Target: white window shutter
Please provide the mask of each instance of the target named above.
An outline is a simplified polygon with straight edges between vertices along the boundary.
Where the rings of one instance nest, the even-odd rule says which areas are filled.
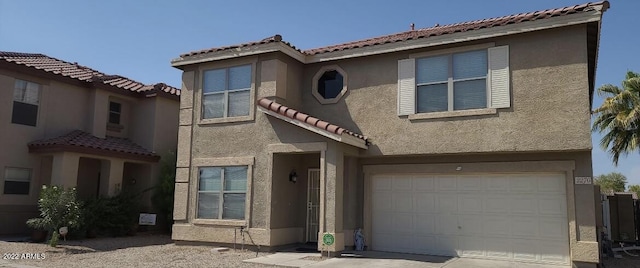
[[[489,83],[491,103],[491,108],[506,108],[510,107],[510,82],[509,59],[509,46],[499,46],[499,47],[488,48],[489,63],[488,61],[489,69]]]
[[[398,61],[398,98],[397,96],[398,114],[400,116],[407,115],[415,113],[416,101],[415,93],[416,89],[415,82],[415,59],[404,59]]]

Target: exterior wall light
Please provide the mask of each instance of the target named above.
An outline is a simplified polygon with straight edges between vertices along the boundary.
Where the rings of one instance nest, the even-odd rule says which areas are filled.
[[[295,169],[291,171],[289,175],[289,181],[295,183],[296,183],[298,178]]]
[[[458,166],[457,168],[456,166],[456,171],[461,171],[462,170],[462,166]]]

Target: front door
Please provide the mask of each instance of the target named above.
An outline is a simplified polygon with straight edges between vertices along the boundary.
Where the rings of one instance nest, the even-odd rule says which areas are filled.
[[[317,242],[318,238],[319,226],[319,214],[320,178],[320,169],[309,169],[308,172],[307,197],[307,209],[306,232],[306,238],[307,242]]]

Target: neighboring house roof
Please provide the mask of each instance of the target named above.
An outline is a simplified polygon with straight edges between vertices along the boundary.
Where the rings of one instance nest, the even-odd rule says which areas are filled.
[[[575,14],[591,14],[599,16],[610,6],[607,1],[596,2],[518,14],[446,25],[436,25],[432,27],[408,31],[372,38],[340,44],[305,50],[297,49],[289,43],[282,40],[282,36],[276,35],[257,41],[228,46],[200,50],[182,54],[180,58],[172,60],[173,66],[178,66],[202,62],[197,60],[206,55],[227,52],[233,52],[225,58],[242,56],[247,50],[255,47],[270,46],[259,53],[282,51],[304,62],[313,62],[332,59],[333,58],[322,59],[314,58],[323,54],[344,51],[361,48],[374,47],[413,40],[430,39],[440,36],[452,35],[457,33],[480,32],[484,29],[496,28],[536,21],[543,21],[554,18],[565,17]],[[600,17],[572,22],[563,21],[552,25],[532,27],[526,31],[531,31],[594,21],[599,21]],[[507,30],[493,35],[497,36],[518,33],[518,31]],[[472,38],[452,40],[452,42],[458,42],[472,40]],[[485,38],[488,36],[480,36],[475,39]],[[366,55],[359,52],[360,56]]]
[[[638,199],[638,196],[636,192],[615,192],[611,190],[607,191],[605,191],[602,193],[608,196],[623,195],[631,195],[632,197],[632,199]]]
[[[71,132],[61,136],[49,139],[34,141],[28,144],[29,153],[73,152],[106,156],[154,162],[158,161],[161,157],[147,150],[141,146],[127,139],[108,136],[104,138],[99,138],[83,131],[79,130],[75,130]]]
[[[162,83],[158,83],[151,85],[147,85],[125,77],[117,75],[108,75],[85,66],[61,60],[42,54],[11,52],[0,51],[0,62],[4,62],[29,68],[62,77],[69,78],[82,82],[92,84],[102,84],[118,90],[129,93],[135,93],[148,97],[152,96],[156,93],[178,96],[180,95],[180,90]]]
[[[261,111],[277,118],[301,127],[329,138],[355,146],[360,148],[367,149],[369,144],[369,139],[365,136],[328,122],[324,121],[275,102],[265,98],[259,99],[257,105]]]

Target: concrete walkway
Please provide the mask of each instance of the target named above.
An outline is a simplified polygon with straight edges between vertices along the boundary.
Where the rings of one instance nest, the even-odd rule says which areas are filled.
[[[303,253],[289,252],[277,253],[262,257],[246,260],[244,262],[291,267],[320,268],[347,267],[396,268],[466,268],[470,267],[479,268],[566,268],[571,266],[539,264],[533,264],[505,261],[473,259],[468,258],[446,257],[422,255],[368,251],[363,252],[344,252],[340,258],[331,258],[322,260],[319,253]]]

